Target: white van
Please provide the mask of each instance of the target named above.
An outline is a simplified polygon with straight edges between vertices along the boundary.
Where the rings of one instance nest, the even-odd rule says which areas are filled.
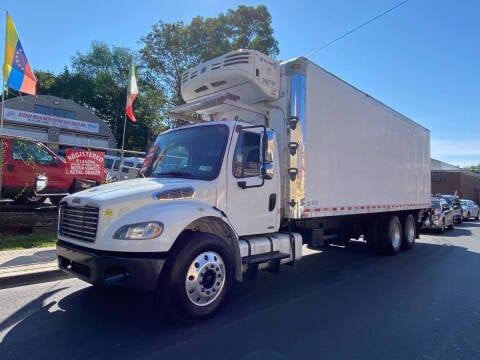
[[[123,157],[123,164],[121,164],[121,157],[117,156],[109,155],[105,155],[105,168],[110,176],[114,181],[123,180],[137,177],[138,173],[145,158],[137,157]],[[118,171],[121,167],[121,173]]]
[[[120,165],[121,158],[117,156],[109,155],[105,155],[104,158],[104,167],[107,172],[108,172],[108,176],[113,180],[111,181],[117,181],[118,179],[118,172]]]
[[[121,167],[122,180],[127,179],[136,178],[145,158],[137,157],[125,157],[123,160],[123,164]]]

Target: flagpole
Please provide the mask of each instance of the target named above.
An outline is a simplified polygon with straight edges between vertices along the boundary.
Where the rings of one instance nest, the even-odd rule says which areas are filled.
[[[2,188],[3,168],[3,154],[4,150],[3,143],[3,137],[0,137],[0,203],[2,200]],[[2,102],[1,106],[0,125],[0,135],[3,135],[4,109],[4,102],[5,98],[4,96],[6,85],[4,81],[2,80],[3,89],[2,90]]]
[[[126,114],[124,114],[124,121],[123,134],[122,141],[121,154],[121,158],[119,170],[119,177],[121,176],[122,166],[123,168],[124,150],[125,137],[126,129]]]
[[[2,83],[3,87],[2,92],[2,100],[1,111],[0,128],[0,133],[4,132],[3,131],[4,113],[4,96],[6,85],[3,81]]]

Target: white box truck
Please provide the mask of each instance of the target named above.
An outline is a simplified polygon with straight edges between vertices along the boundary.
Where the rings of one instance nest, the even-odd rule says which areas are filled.
[[[142,167],[144,177],[101,186],[65,197],[60,206],[57,252],[60,268],[94,285],[122,285],[155,290],[162,298],[166,307],[184,319],[203,319],[215,313],[224,301],[233,282],[255,276],[260,268],[278,271],[281,264],[294,263],[302,259],[302,245],[313,247],[356,239],[364,240],[375,251],[391,255],[413,246],[422,220],[430,205],[430,147],[428,130],[302,57],[280,63],[256,51],[240,50],[203,63],[185,72],[182,77],[182,95],[187,103],[171,110],[171,115],[188,124],[160,134],[151,148]]]

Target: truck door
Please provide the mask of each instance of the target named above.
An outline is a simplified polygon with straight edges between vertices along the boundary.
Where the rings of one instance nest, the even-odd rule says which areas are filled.
[[[279,176],[273,172],[279,167],[275,162],[276,158],[275,140],[272,131],[269,139],[262,137],[264,127],[248,127],[243,130],[239,131],[231,146],[230,159],[231,168],[227,170],[227,215],[234,226],[239,235],[259,234],[277,231],[280,219]],[[264,154],[266,158],[266,169],[262,171]],[[262,151],[264,145],[266,150]]]

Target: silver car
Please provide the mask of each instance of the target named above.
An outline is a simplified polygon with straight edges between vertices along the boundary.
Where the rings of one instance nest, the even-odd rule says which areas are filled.
[[[424,222],[424,227],[430,229],[436,229],[443,232],[447,226],[450,230],[454,228],[454,212],[447,202],[442,198],[432,198],[432,205],[431,210]]]
[[[463,199],[460,200],[460,201],[463,211],[463,216],[464,220],[470,220],[472,217],[476,219],[474,220],[479,220],[479,215],[480,211],[479,207],[476,203],[471,200]]]

